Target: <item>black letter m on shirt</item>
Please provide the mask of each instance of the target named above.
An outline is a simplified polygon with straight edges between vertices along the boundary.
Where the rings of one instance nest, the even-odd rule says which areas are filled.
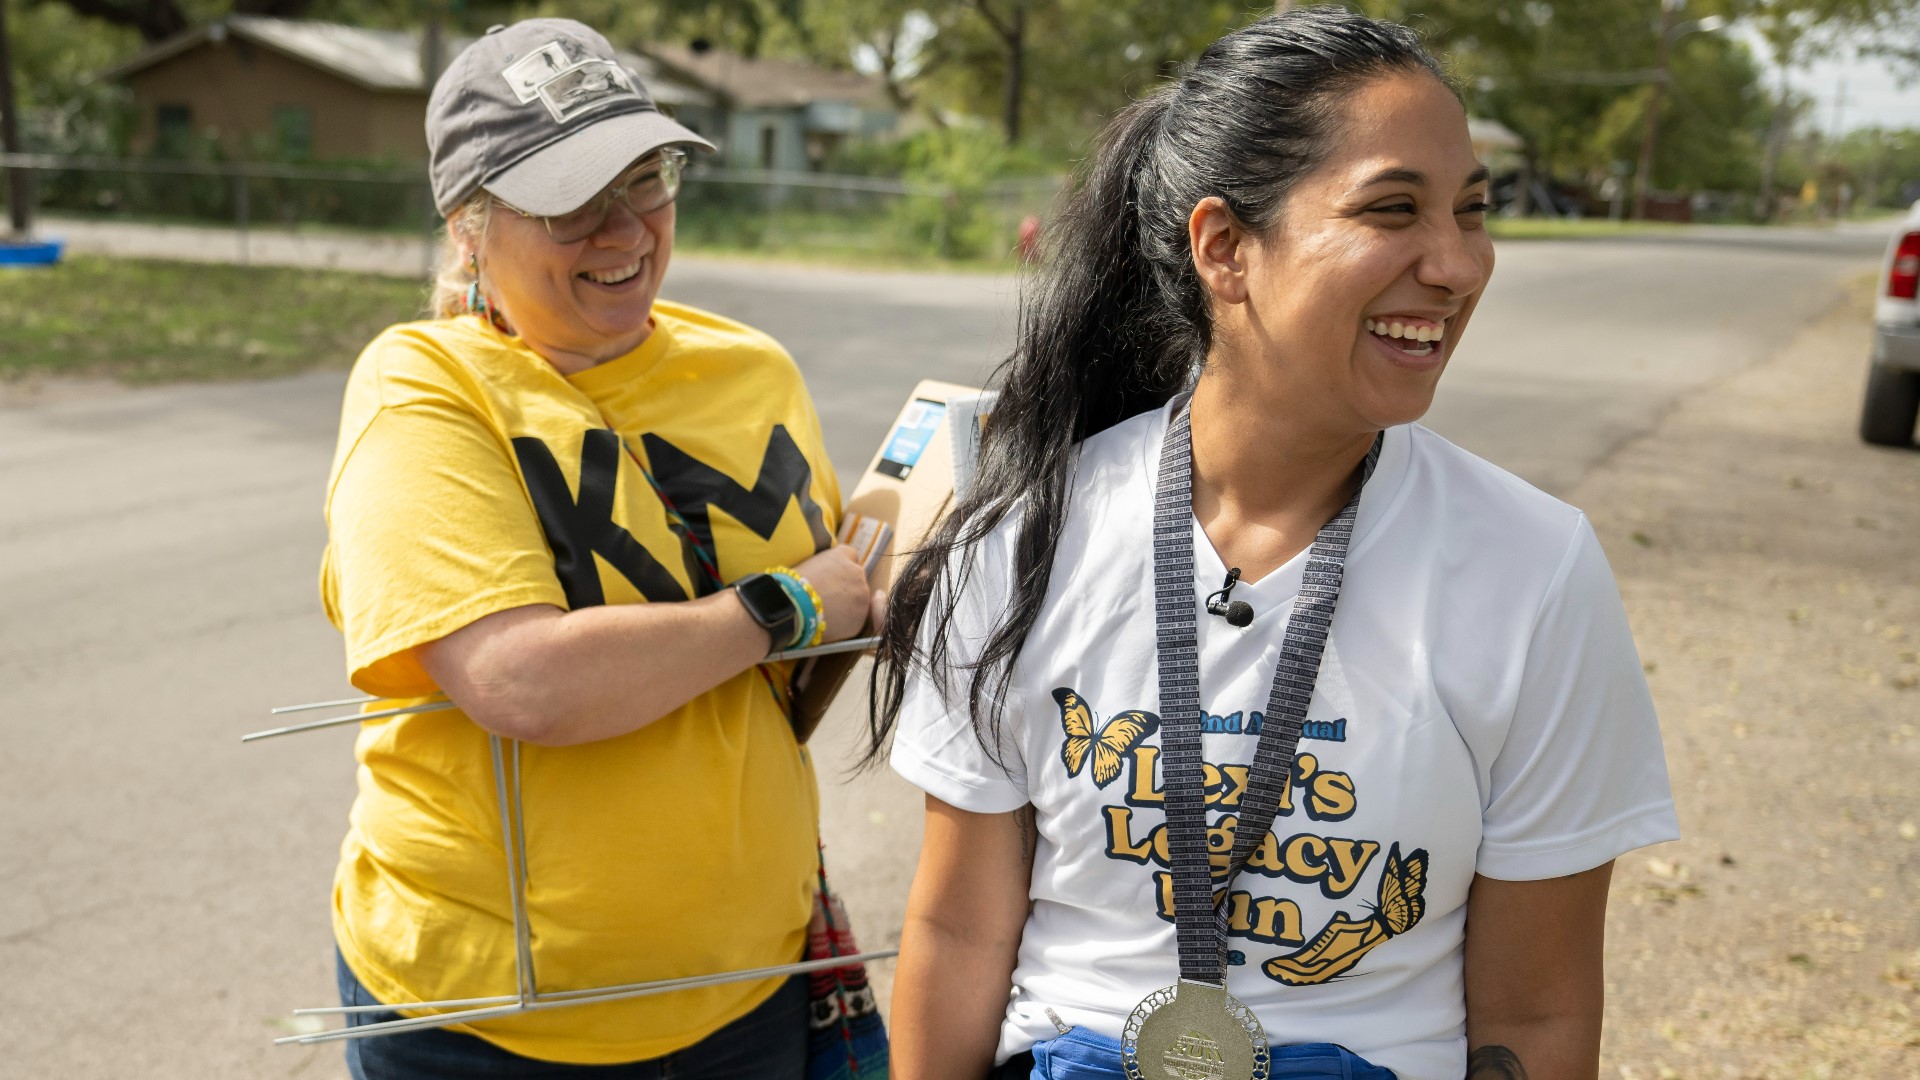
[[[724,473],[695,458],[656,435],[646,434],[641,438],[657,479],[708,551],[714,550],[709,508],[718,506],[763,540],[770,539],[784,517],[789,503],[796,501],[813,537],[815,552],[824,550],[833,543],[820,506],[811,498],[811,466],[784,425],[773,425],[753,487],[745,489]]]

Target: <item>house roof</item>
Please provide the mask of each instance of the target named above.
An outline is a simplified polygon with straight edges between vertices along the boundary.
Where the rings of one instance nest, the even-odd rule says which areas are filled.
[[[643,53],[674,74],[703,87],[738,107],[751,108],[803,107],[816,102],[842,102],[882,109],[893,109],[880,79],[854,72],[833,70],[794,60],[750,58],[715,48],[700,50],[675,45],[649,44],[638,47]]]
[[[429,89],[423,76],[421,30],[377,30],[326,22],[243,15],[233,15],[184,32],[155,45],[101,75],[103,79],[119,81],[205,43],[218,43],[230,35],[305,63],[372,91],[425,93]],[[615,56],[626,66],[634,70],[657,102],[672,106],[710,103],[710,93],[664,73],[649,57],[618,49]],[[464,36],[448,36],[444,54],[449,61],[476,39]]]
[[[1521,137],[1501,122],[1488,118],[1469,117],[1468,124],[1470,139],[1476,150],[1481,152],[1511,150],[1520,150],[1525,144]]]

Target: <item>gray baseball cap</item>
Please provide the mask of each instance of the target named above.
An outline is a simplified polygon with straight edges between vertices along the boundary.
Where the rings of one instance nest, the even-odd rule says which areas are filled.
[[[454,59],[436,83],[429,98],[426,117],[430,176],[436,207],[445,216],[483,188],[516,208],[537,215],[560,215],[581,207],[639,157],[661,146],[683,143],[713,151],[712,144],[660,112],[636,74],[621,65],[605,37],[577,21],[542,17],[492,29]]]

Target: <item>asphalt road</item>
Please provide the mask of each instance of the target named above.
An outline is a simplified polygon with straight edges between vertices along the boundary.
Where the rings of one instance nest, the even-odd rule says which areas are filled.
[[[265,725],[268,705],[336,696],[344,688],[338,640],[319,612],[314,583],[323,533],[319,508],[343,376],[326,372],[276,382],[137,390],[77,386],[0,404],[0,873],[0,1059],[7,1074],[77,1078],[342,1076],[337,1049],[272,1048],[290,1007],[332,1001],[327,890],[354,778],[346,730],[241,746],[238,734]],[[1565,490],[1625,439],[1645,430],[1679,397],[1764,357],[1837,298],[1841,282],[1874,268],[1883,233],[1702,230],[1679,238],[1503,244],[1494,285],[1449,371],[1429,425],[1551,491]],[[667,294],[758,324],[784,341],[809,376],[842,477],[858,473],[911,384],[923,377],[978,381],[1012,336],[1013,283],[987,276],[888,274],[682,261],[672,271]],[[918,841],[918,797],[888,773],[845,779],[858,701],[850,694],[819,740],[830,865],[868,946],[892,941]]]

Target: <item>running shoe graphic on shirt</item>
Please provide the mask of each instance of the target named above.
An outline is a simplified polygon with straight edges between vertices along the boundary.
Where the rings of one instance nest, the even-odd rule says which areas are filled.
[[[1403,859],[1397,842],[1390,849],[1381,878],[1377,904],[1370,919],[1356,920],[1343,911],[1336,912],[1319,934],[1295,952],[1268,960],[1262,967],[1269,976],[1289,985],[1301,986],[1325,982],[1350,970],[1359,960],[1383,942],[1412,928],[1423,917],[1428,852],[1419,848]]]

